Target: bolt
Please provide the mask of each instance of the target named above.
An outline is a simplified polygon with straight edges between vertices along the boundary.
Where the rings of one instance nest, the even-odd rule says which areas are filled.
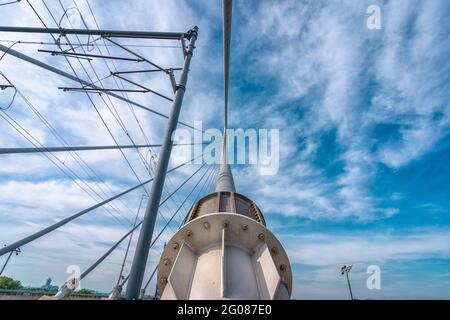
[[[280,265],[280,270],[284,272],[285,271],[287,270],[287,266],[285,264],[281,264],[283,265]]]
[[[246,231],[248,228],[249,227],[245,224],[244,224],[241,226],[242,230]]]
[[[165,277],[163,277],[160,279],[161,283],[167,283],[167,278]]]
[[[170,264],[170,259],[166,258],[163,260],[163,264],[166,266]]]
[[[272,247],[271,251],[272,251],[273,254],[277,254],[278,253],[278,249],[276,247]]]
[[[230,223],[226,220],[224,221],[223,222],[223,228],[228,228],[229,224]]]
[[[172,246],[173,249],[176,250],[178,249],[179,245],[177,242],[174,242]]]
[[[190,230],[189,229],[186,233],[187,237],[191,237],[193,234],[194,233]]]
[[[264,234],[262,233],[261,232],[258,236],[258,240],[259,239],[263,241],[265,238]]]

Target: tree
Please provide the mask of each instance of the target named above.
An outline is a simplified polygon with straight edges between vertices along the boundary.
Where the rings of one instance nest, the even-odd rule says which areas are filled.
[[[20,281],[12,279],[12,278],[4,276],[0,276],[0,289],[15,290],[23,289]]]
[[[94,294],[93,290],[88,289],[84,288],[79,290],[78,289],[75,293],[77,294],[84,295],[90,295]]]

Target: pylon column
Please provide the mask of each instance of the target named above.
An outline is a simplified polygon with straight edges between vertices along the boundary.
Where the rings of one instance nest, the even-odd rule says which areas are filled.
[[[198,28],[196,26],[189,32],[190,42],[186,53],[184,65],[176,91],[168,123],[166,129],[158,160],[157,168],[154,177],[151,190],[138,240],[130,273],[130,275],[126,291],[126,299],[138,299],[140,293],[154,228],[155,223],[158,212],[166,174],[170,158],[173,143],[172,138],[172,134],[176,129],[186,86],[190,64],[198,33]]]

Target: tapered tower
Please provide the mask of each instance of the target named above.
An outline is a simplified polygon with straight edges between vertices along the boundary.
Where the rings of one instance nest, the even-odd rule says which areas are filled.
[[[194,204],[188,213],[182,226],[169,241],[162,254],[158,267],[158,291],[162,299],[277,299],[289,299],[292,289],[292,272],[286,252],[279,241],[266,227],[264,217],[256,204],[250,199],[236,191],[231,169],[226,158],[227,146],[226,142],[228,99],[228,86],[231,28],[232,0],[223,0],[224,95],[224,137],[221,163],[214,193],[207,195]]]

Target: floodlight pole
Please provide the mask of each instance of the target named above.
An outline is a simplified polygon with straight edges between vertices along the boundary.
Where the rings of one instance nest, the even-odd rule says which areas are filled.
[[[170,114],[158,160],[157,168],[155,173],[150,195],[145,212],[132,264],[126,291],[126,298],[132,300],[139,299],[143,279],[154,228],[162,193],[167,169],[170,158],[173,141],[172,140],[172,135],[177,126],[178,120],[185,91],[190,64],[197,37],[198,28],[194,27],[188,34],[190,42],[185,56],[184,65],[174,97]]]
[[[352,266],[348,266],[344,265],[341,269],[341,274],[343,274],[345,273],[349,289],[350,295],[351,300],[354,300],[353,297],[351,286],[349,278],[348,273],[351,269]]]
[[[345,274],[346,272],[346,276],[348,284],[350,294],[351,300],[353,300],[353,296],[351,287],[349,279],[348,273],[346,270]]]

